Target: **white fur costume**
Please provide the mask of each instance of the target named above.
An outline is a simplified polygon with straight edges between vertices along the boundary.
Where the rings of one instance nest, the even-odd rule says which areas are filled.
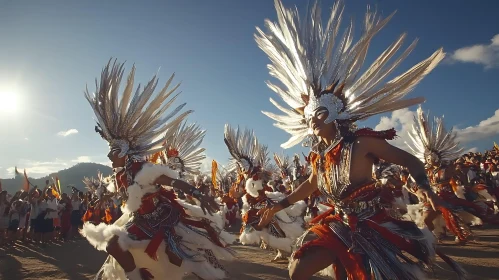
[[[304,231],[303,225],[304,221],[302,217],[306,207],[305,201],[300,201],[292,206],[280,211],[276,215],[277,223],[287,237],[283,238],[279,238],[269,233],[268,229],[266,228],[259,231],[252,229],[248,229],[242,232],[239,238],[243,245],[258,244],[263,241],[270,247],[281,250],[291,254],[292,248],[298,237],[302,235]],[[247,194],[255,198],[259,196],[259,191],[264,189],[262,184],[262,180],[253,180],[252,178],[248,178],[246,182],[246,188]],[[265,192],[266,197],[274,201],[278,201],[284,198],[286,196],[280,192]],[[251,208],[245,195],[242,197],[243,203],[242,215],[244,216]]]
[[[233,242],[233,237],[221,231],[221,218],[199,215],[196,208],[177,202],[173,192],[156,185],[155,181],[163,175],[176,180],[181,172],[191,172],[197,165],[203,150],[193,151],[180,144],[190,143],[192,148],[196,149],[205,133],[195,125],[181,124],[192,111],[188,110],[180,113],[186,104],[182,104],[165,114],[174,102],[179,84],[172,87],[173,74],[167,81],[164,87],[152,98],[158,81],[154,76],[141,91],[140,85],[135,91],[134,80],[135,68],[129,73],[122,95],[119,91],[124,71],[124,64],[110,61],[102,71],[100,81],[96,83],[96,90],[93,94],[86,90],[85,97],[94,111],[97,124],[95,130],[109,143],[111,154],[115,163],[120,159],[125,161],[125,168],[117,172],[114,190],[125,191],[127,200],[123,208],[123,216],[112,225],[98,224],[100,225],[85,224],[82,233],[98,250],[106,250],[113,237],[117,236],[117,243],[110,243],[132,254],[136,268],[125,273],[116,260],[109,256],[101,270],[104,279],[126,279],[133,280],[145,278],[145,272],[155,279],[181,279],[186,272],[191,272],[207,280],[223,279],[227,275],[217,259],[231,259],[233,254],[224,245]],[[174,171],[166,166],[153,164],[145,160],[164,150],[168,148],[168,164],[183,165],[183,170]],[[170,150],[180,145],[186,149]],[[185,158],[182,163],[179,157]],[[112,254],[117,256],[119,251]]]
[[[162,242],[157,252],[158,260],[156,261],[151,258],[144,252],[150,240],[135,241],[129,235],[124,225],[134,218],[130,214],[138,210],[141,205],[141,200],[144,195],[158,191],[157,187],[151,183],[161,175],[175,176],[174,172],[165,166],[145,163],[141,171],[137,173],[133,184],[128,187],[129,198],[123,209],[123,216],[111,225],[101,224],[97,226],[85,222],[82,232],[89,242],[99,250],[105,251],[108,241],[114,236],[118,236],[118,242],[121,248],[132,252],[137,268],[145,268],[157,279],[181,279],[186,274],[191,272],[206,280],[213,279],[222,279],[226,277],[226,273],[223,269],[215,267],[210,263],[210,257],[204,254],[199,250],[211,250],[217,259],[232,260],[233,254],[228,250],[218,246],[202,235],[203,231],[197,232],[180,222],[175,227],[175,232],[183,238],[180,242],[182,247],[192,258],[183,260],[182,265],[178,267],[170,263],[165,251],[165,241]],[[223,222],[220,215],[209,216],[204,214],[200,208],[186,203],[180,200],[176,200],[186,209],[188,215],[195,218],[205,218],[210,219],[212,225],[219,233],[220,240],[225,244],[231,244],[236,240],[233,236],[222,230]],[[124,271],[110,255],[101,270],[104,279],[126,279]]]

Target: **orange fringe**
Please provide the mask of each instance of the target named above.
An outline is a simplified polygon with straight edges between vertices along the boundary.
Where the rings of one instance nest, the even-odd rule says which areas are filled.
[[[362,257],[358,254],[352,253],[336,235],[330,230],[328,226],[321,224],[312,227],[310,230],[318,236],[318,239],[313,240],[305,244],[294,254],[294,258],[297,259],[301,258],[308,248],[315,247],[317,246],[329,249],[335,251],[338,257],[339,262],[344,268],[349,279],[364,280],[368,280],[368,275],[362,265]],[[332,216],[329,220],[340,219],[339,216]]]
[[[84,215],[82,219],[84,221],[82,222],[86,222],[90,221],[93,215],[93,211],[91,209],[87,209],[87,210]]]
[[[112,220],[112,216],[109,208],[106,208],[105,210],[105,214],[104,221],[106,224],[110,224]]]
[[[467,240],[467,239],[471,234],[462,229],[460,225],[459,218],[453,213],[448,209],[444,207],[440,207],[439,210],[442,214],[443,219],[444,218],[447,228],[452,231],[451,232],[457,236],[459,240],[463,241]]]

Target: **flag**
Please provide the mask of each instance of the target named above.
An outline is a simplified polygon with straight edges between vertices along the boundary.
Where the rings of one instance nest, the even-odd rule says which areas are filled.
[[[24,179],[23,189],[24,191],[29,192],[30,187],[30,183],[27,176],[26,171],[24,168],[24,177],[25,181]],[[16,171],[17,173],[17,168]]]
[[[212,170],[211,175],[213,187],[216,189],[218,189],[217,181],[216,178],[218,169],[218,165],[216,161],[214,159],[212,162]]]
[[[56,187],[60,195],[61,194],[62,194],[60,181],[58,177],[56,175]]]
[[[53,195],[58,199],[59,199],[60,195],[60,191],[58,185],[58,178],[56,177],[52,177],[53,184],[52,184],[50,188]]]
[[[59,194],[55,188],[51,188],[52,195],[58,199],[60,199],[60,195]]]

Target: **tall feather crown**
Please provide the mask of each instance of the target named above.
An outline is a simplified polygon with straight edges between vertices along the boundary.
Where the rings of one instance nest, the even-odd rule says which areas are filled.
[[[140,83],[132,96],[134,84],[135,67],[130,71],[122,97],[119,97],[119,90],[124,71],[124,64],[110,61],[102,71],[100,83],[96,80],[96,89],[95,94],[90,94],[87,87],[85,96],[94,111],[97,121],[96,131],[107,141],[112,149],[120,150],[120,157],[127,155],[134,157],[144,157],[160,151],[164,140],[161,136],[170,128],[179,124],[191,111],[186,111],[181,114],[177,115],[184,107],[185,103],[180,105],[167,115],[163,116],[178,96],[178,94],[171,96],[178,88],[180,83],[170,88],[174,75],[172,75],[155,98],[151,98],[158,82],[155,75],[141,91]]]
[[[239,173],[243,173],[247,176],[253,176],[262,172],[268,175],[274,171],[275,167],[270,162],[268,147],[260,144],[253,131],[248,129],[240,130],[239,127],[235,129],[226,123],[224,131],[224,141],[232,157],[228,164],[228,169],[231,171],[238,169]]]
[[[187,173],[191,175],[199,174],[202,161],[207,157],[204,153],[205,149],[200,147],[206,133],[206,131],[201,129],[199,125],[194,123],[190,124],[184,122],[179,125],[167,131],[165,138],[165,149],[163,153],[167,158],[166,162],[172,169],[177,170],[183,173]]]
[[[87,190],[91,192],[99,198],[101,198],[104,193],[108,191],[107,190],[106,188],[109,183],[104,179],[103,174],[99,171],[98,170],[97,177],[98,178],[90,177],[84,177],[82,181],[85,185]]]
[[[274,153],[274,160],[276,164],[278,171],[277,176],[282,178],[291,177],[292,175],[293,169],[291,165],[291,161],[289,156],[284,154],[280,155]]]
[[[428,122],[429,114],[425,115],[421,107],[419,107],[415,116],[413,125],[409,135],[412,143],[406,143],[414,155],[424,162],[429,164],[428,157],[432,157],[434,160],[443,161],[453,160],[461,156],[463,151],[456,139],[457,135],[453,130],[447,131],[444,125],[443,118],[434,117],[433,123]]]
[[[333,6],[330,17],[325,27],[322,22],[320,5],[317,0],[311,4],[305,17],[300,18],[297,9],[289,9],[284,7],[280,0],[275,0],[278,21],[276,24],[266,19],[267,33],[258,28],[255,39],[259,47],[267,54],[271,61],[268,67],[271,76],[280,80],[281,86],[267,81],[268,86],[287,104],[288,108],[279,104],[270,97],[270,101],[284,114],[280,115],[268,112],[262,112],[275,121],[275,125],[291,134],[291,138],[280,147],[288,148],[300,143],[310,132],[306,121],[322,106],[330,113],[324,122],[340,121],[347,124],[375,115],[400,109],[424,102],[424,98],[403,99],[444,57],[443,49],[439,50],[404,73],[387,82],[383,82],[402,62],[415,47],[417,39],[396,58],[396,54],[407,36],[403,34],[393,43],[360,75],[372,38],[386,25],[393,15],[382,19],[368,9],[365,16],[364,31],[357,42],[353,42],[353,23],[349,24],[341,37],[339,34],[340,26],[343,16],[344,6],[342,1],[337,1]]]

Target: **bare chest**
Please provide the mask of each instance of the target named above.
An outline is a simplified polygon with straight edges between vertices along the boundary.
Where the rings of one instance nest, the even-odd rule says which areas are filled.
[[[326,150],[323,155],[320,155],[317,166],[318,184],[319,190],[330,199],[334,201],[340,201],[350,193],[368,182],[372,181],[372,168],[373,162],[360,150],[355,148],[355,142],[345,142],[342,147],[335,157],[335,162],[328,165],[327,160],[329,151]]]

